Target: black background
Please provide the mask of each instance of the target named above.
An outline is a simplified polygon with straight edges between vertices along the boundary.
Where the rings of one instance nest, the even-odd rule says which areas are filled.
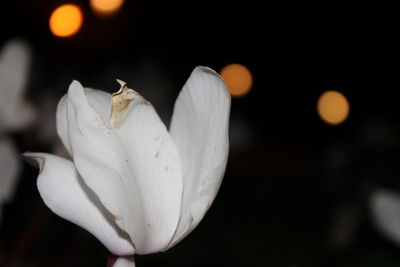
[[[97,18],[91,11],[88,1],[71,1],[82,7],[85,16],[83,28],[76,36],[64,40],[52,36],[48,28],[48,17],[53,9],[64,1],[7,1],[1,4],[0,28],[1,44],[13,37],[25,39],[33,48],[34,55],[27,95],[40,108],[50,98],[57,99],[65,93],[72,78],[84,84],[111,92],[117,88],[114,78],[122,78],[135,84],[135,77],[145,73],[149,80],[158,80],[160,72],[170,85],[168,93],[164,95],[165,113],[159,114],[168,121],[176,95],[194,67],[202,64],[217,70],[230,63],[241,63],[249,68],[255,80],[249,96],[232,100],[231,121],[231,135],[236,122],[244,121],[252,135],[244,135],[241,145],[232,145],[225,177],[219,193],[212,207],[196,230],[178,245],[165,253],[135,257],[138,266],[400,266],[400,249],[381,235],[372,224],[368,198],[375,188],[384,187],[398,190],[399,168],[399,108],[397,94],[399,86],[400,14],[394,4],[379,2],[359,4],[347,1],[322,1],[318,3],[295,1],[263,1],[224,2],[200,1],[183,3],[143,1],[127,1],[117,16],[107,19]],[[1,264],[5,266],[105,266],[107,251],[98,241],[85,231],[51,213],[41,200],[35,185],[37,170],[25,164],[14,201],[5,206],[0,232]],[[350,115],[344,123],[336,127],[325,124],[318,117],[315,107],[319,95],[327,89],[340,90],[350,101]],[[36,124],[32,128],[12,135],[20,151],[36,151],[51,152],[50,144],[41,140]],[[345,236],[345,241],[337,243],[337,230]],[[155,63],[159,72],[151,72]],[[130,69],[139,70],[137,74],[130,73]],[[146,97],[146,91],[137,90]]]

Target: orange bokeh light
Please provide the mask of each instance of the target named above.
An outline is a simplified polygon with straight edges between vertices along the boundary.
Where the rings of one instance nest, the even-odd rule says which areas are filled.
[[[221,70],[220,74],[225,81],[232,96],[235,97],[241,97],[249,93],[251,89],[253,82],[253,78],[251,72],[244,66],[240,64],[229,64]]]
[[[95,13],[102,16],[106,16],[111,15],[117,12],[122,6],[124,2],[124,0],[90,0],[90,4]]]
[[[337,91],[330,90],[323,93],[319,98],[317,104],[317,111],[321,119],[328,124],[333,125],[337,125],[345,121],[349,114],[350,108],[349,102],[344,95]]]
[[[83,19],[82,11],[78,6],[71,4],[64,4],[55,9],[52,13],[49,20],[49,26],[51,31],[55,36],[62,37],[69,37],[77,33],[80,29],[82,25]]]

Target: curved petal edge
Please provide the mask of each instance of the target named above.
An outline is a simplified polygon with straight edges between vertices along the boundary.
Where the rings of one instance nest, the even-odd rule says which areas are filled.
[[[179,224],[171,243],[169,247],[173,246],[193,230],[201,220],[212,203],[218,191],[224,175],[228,157],[229,146],[228,133],[231,98],[225,83],[219,75],[211,69],[206,67],[196,67],[181,91],[176,101],[170,128],[171,133],[181,155],[184,175],[184,192],[182,202],[182,212]]]
[[[83,228],[91,233],[99,240],[115,255],[131,255],[136,252],[127,234],[121,231],[114,221],[111,214],[105,209],[95,195],[85,184],[79,175],[71,161],[54,155],[43,153],[25,153],[24,156],[35,160],[39,165],[39,174],[37,184],[40,195],[45,203],[55,214]]]

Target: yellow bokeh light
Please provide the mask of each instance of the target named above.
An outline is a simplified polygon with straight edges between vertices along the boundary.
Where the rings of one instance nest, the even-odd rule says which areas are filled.
[[[251,89],[253,82],[253,78],[251,72],[244,66],[240,64],[229,64],[221,70],[220,74],[225,81],[232,96],[235,97],[241,97],[249,93]]]
[[[49,20],[49,26],[51,31],[55,36],[62,37],[69,37],[77,33],[80,29],[82,25],[83,19],[82,11],[78,6],[71,4],[64,4],[55,9],[52,13]]]
[[[331,90],[323,93],[319,98],[317,104],[317,110],[320,117],[323,121],[331,125],[337,125],[345,121],[349,114],[350,108],[349,103],[345,96],[337,91]]]
[[[100,14],[98,15],[106,16],[111,15],[117,12],[122,6],[124,2],[124,0],[90,0],[90,4],[95,13]]]

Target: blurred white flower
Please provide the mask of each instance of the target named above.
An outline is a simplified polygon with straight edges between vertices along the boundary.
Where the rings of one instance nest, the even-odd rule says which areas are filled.
[[[4,137],[0,137],[0,221],[1,223],[2,211],[2,204],[7,202],[11,200],[13,196],[19,172],[20,163],[18,159],[17,153],[12,143],[8,138]]]
[[[31,105],[24,100],[24,91],[25,91],[28,79],[28,74],[31,57],[31,51],[29,47],[24,41],[14,39],[5,44],[0,54],[0,133],[7,130],[15,130],[28,126],[33,120],[35,115],[35,111]]]
[[[383,234],[390,240],[400,246],[400,194],[396,193],[386,190],[381,189],[374,192],[371,197],[371,202],[372,218],[375,224],[379,231]]]
[[[31,123],[34,117],[34,111],[31,105],[27,104],[23,99],[26,87],[28,75],[29,64],[31,57],[31,52],[29,46],[21,40],[11,40],[6,43],[0,52],[0,218],[3,203],[8,201],[12,198],[17,181],[20,166],[16,150],[12,143],[6,136],[7,131],[17,130],[27,126]]]
[[[173,116],[169,131],[159,118],[152,105],[141,96],[121,82],[121,90],[111,95],[104,92],[82,87],[78,81],[72,82],[66,95],[59,102],[57,113],[57,131],[65,146],[72,156],[73,161],[45,153],[25,153],[40,164],[40,173],[38,179],[38,189],[46,205],[58,215],[86,229],[99,239],[112,253],[122,256],[126,255],[155,253],[166,250],[180,241],[198,225],[213,201],[220,186],[226,166],[229,146],[228,139],[228,126],[230,106],[230,96],[225,84],[217,73],[207,67],[197,67],[192,73],[176,100]],[[133,258],[119,258],[115,266],[134,266]]]

